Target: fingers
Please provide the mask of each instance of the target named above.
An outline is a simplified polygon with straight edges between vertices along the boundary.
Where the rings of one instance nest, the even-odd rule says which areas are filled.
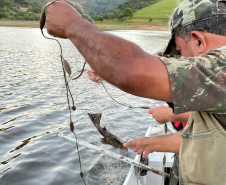
[[[141,155],[139,154],[143,153],[144,150],[143,149],[139,149],[136,153],[137,155]]]
[[[142,158],[146,158],[147,157],[149,153],[152,153],[149,151],[145,151],[143,154]]]
[[[91,76],[87,77],[92,81],[97,83],[101,83],[103,81],[99,78],[94,76],[90,77]]]
[[[89,73],[94,73],[95,72],[92,68],[88,69],[87,73],[88,72]]]
[[[131,142],[124,143],[123,146],[128,148],[129,147],[135,147],[134,142],[135,141],[129,141]]]
[[[151,150],[146,147],[145,146],[147,145],[142,146],[142,144],[139,144],[139,140],[134,140],[123,144],[124,147],[134,147],[133,151],[138,155],[141,155],[139,154],[143,153],[143,158],[147,157],[148,154],[152,152]]]
[[[53,36],[63,38],[67,38],[68,33],[70,32],[72,28],[71,27],[72,25],[76,25],[76,20],[77,22],[80,16],[81,19],[81,17],[75,10],[72,6],[67,3],[58,1],[53,3],[48,6],[47,7],[46,27],[48,31],[48,33],[52,35]],[[73,28],[78,28],[74,26]],[[74,29],[72,30],[75,32],[76,32]]]
[[[173,114],[173,112],[171,108],[164,106],[158,106],[156,107],[155,107],[149,110],[148,113],[152,115],[152,116],[158,123],[162,124],[166,122],[170,121],[171,118]]]
[[[88,77],[91,81],[98,83],[100,83],[104,80],[102,78],[97,75],[93,69],[90,69],[87,71]]]
[[[151,108],[148,112],[149,114],[153,114],[153,113],[161,111],[161,109],[167,108],[164,106],[157,106],[153,108]]]
[[[151,114],[153,113],[153,108],[151,109],[149,109],[148,113]]]
[[[154,55],[152,56],[158,57],[160,56],[156,53],[155,53],[151,55]]]
[[[140,148],[139,147],[135,147],[133,150],[134,152],[138,152],[138,151]]]

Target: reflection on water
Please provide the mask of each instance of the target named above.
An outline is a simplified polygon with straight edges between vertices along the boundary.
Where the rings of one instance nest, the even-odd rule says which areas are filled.
[[[69,115],[67,105],[60,60],[59,55],[59,47],[55,42],[44,39],[40,33],[39,29],[28,28],[0,27],[0,144],[1,148],[0,153],[0,185],[26,185],[30,184],[55,185],[82,185],[83,183],[80,177],[78,158],[75,146],[57,137],[55,133],[60,132],[71,135],[69,128]],[[94,111],[101,112],[103,116],[101,124],[106,125],[108,129],[125,141],[141,136],[143,136],[148,126],[153,123],[153,119],[148,115],[146,110],[132,109],[126,108],[114,103],[105,92],[103,87],[88,80],[85,73],[79,80],[69,82],[78,109],[73,115],[73,119],[75,123],[75,130],[79,139],[115,152],[121,153],[122,151],[100,143],[100,135],[89,119],[87,113]],[[87,184],[93,185],[98,184],[104,185],[117,184],[122,184],[130,165],[128,165],[98,153],[84,148],[80,148],[83,170]],[[169,32],[145,31],[112,31],[111,33],[129,40],[136,43],[146,51],[152,53],[156,52],[166,44],[169,36]],[[105,84],[108,90],[114,98],[121,102],[141,106],[153,106],[163,103],[152,100],[136,97],[123,92],[106,83]],[[66,40],[60,40],[63,46],[63,50],[65,58],[71,64],[73,72],[81,70],[84,60],[71,43]],[[133,157],[130,152],[126,156]]]

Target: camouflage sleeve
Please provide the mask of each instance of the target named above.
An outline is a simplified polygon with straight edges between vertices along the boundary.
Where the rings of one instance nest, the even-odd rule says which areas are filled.
[[[166,67],[168,72],[170,81],[171,89],[173,97],[173,102],[175,106],[175,114],[179,114],[184,112],[193,111],[202,111],[209,112],[217,114],[226,114],[226,46],[219,48],[215,49],[207,53],[203,54],[198,57],[191,57],[187,58],[181,57],[178,59],[173,58],[159,57],[162,60]]]
[[[158,56],[163,56],[163,54],[165,50],[165,49],[166,48],[162,49],[156,53]]]

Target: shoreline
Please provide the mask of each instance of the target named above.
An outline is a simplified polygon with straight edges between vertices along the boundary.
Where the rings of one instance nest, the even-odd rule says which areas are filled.
[[[4,20],[0,20],[0,26],[11,27],[25,27],[38,28],[39,26],[39,21],[18,21]]]
[[[114,24],[106,22],[95,22],[94,24],[98,29],[106,31],[117,30],[145,30],[166,31],[170,30],[168,28],[167,22],[166,24],[152,24],[144,22],[123,23],[118,24]],[[18,21],[4,20],[0,20],[0,26],[11,27],[26,27],[35,28],[39,28],[39,21]]]

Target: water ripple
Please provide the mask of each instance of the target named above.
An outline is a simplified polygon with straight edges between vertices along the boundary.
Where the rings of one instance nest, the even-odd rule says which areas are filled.
[[[0,112],[0,142],[1,146],[0,155],[0,185],[25,185],[32,184],[53,185],[82,185],[83,183],[80,177],[80,173],[77,153],[75,145],[67,142],[57,137],[55,133],[59,132],[73,136],[70,131],[69,126],[69,115],[59,53],[59,47],[56,42],[50,41],[43,38],[39,29],[31,28],[0,27]],[[103,117],[100,124],[125,141],[144,135],[148,126],[153,123],[153,119],[147,114],[147,110],[135,109],[130,109],[119,105],[110,98],[101,85],[89,81],[85,72],[80,79],[74,81],[72,79],[69,84],[76,103],[77,109],[72,115],[75,125],[75,131],[79,139],[115,152],[120,153],[121,151],[112,147],[107,145],[103,145],[100,141],[101,136],[89,118],[87,113],[97,112],[102,113]],[[90,150],[80,147],[79,149],[81,154],[83,171],[88,185],[99,185],[122,184],[130,165],[128,165]],[[167,42],[169,32],[131,31],[115,31],[110,33],[132,41],[138,44],[147,52],[153,53],[162,48]],[[123,92],[110,85],[105,83],[108,90],[111,95],[120,102],[138,106],[153,106],[162,104],[162,102],[136,97]],[[70,42],[66,40],[59,40],[62,44],[65,57],[71,65],[74,77],[79,73],[84,63],[84,59]],[[155,43],[158,38],[158,44]],[[86,70],[89,68],[87,64]]]

